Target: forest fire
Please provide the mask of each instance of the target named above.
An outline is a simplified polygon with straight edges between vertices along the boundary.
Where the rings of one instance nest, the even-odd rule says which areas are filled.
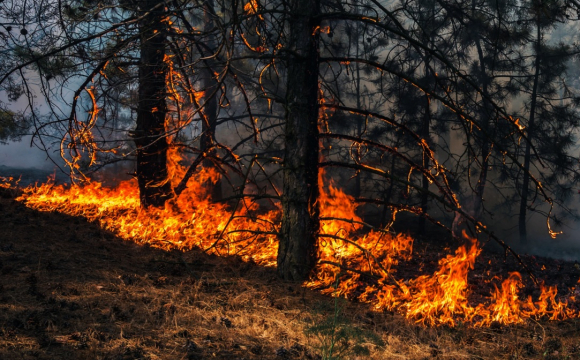
[[[578,190],[580,186],[580,83],[579,68],[580,1],[319,1],[210,0],[206,1],[8,1],[0,1],[0,58],[0,143],[11,149],[0,157],[0,206],[3,210],[0,248],[0,330],[0,358],[52,356],[61,350],[80,354],[61,358],[249,358],[395,358],[574,358],[580,354],[580,262]],[[53,165],[68,170],[62,178],[33,186]],[[125,181],[101,172],[121,173],[124,167],[133,179]],[[19,139],[36,148],[28,160]],[[2,178],[20,174],[22,182]],[[556,239],[564,226],[571,230]]]
[[[370,303],[375,310],[398,311],[410,320],[427,326],[469,324],[473,326],[488,326],[494,323],[509,324],[520,323],[529,318],[546,318],[557,320],[578,317],[578,312],[568,305],[576,300],[572,297],[563,301],[559,299],[555,286],[542,286],[539,299],[521,298],[522,276],[513,271],[499,286],[495,286],[487,301],[475,304],[471,301],[468,275],[481,251],[476,240],[469,240],[467,245],[461,246],[453,253],[440,259],[437,272],[407,280],[397,277],[396,268],[399,261],[412,259],[413,239],[406,235],[377,230],[365,232],[362,219],[356,215],[353,199],[331,183],[321,187],[321,233],[319,237],[319,262],[312,277],[305,285],[327,294]],[[164,249],[187,250],[197,248],[217,255],[239,255],[245,260],[264,266],[275,266],[278,245],[276,235],[279,226],[280,210],[261,210],[258,204],[246,199],[240,200],[234,212],[224,204],[211,202],[202,184],[216,180],[216,174],[205,168],[190,179],[189,186],[178,199],[162,209],[140,209],[136,181],[127,181],[112,189],[102,187],[100,183],[92,182],[82,186],[57,186],[49,183],[25,188],[20,200],[29,207],[41,211],[55,211],[75,216],[82,216],[125,239]]]

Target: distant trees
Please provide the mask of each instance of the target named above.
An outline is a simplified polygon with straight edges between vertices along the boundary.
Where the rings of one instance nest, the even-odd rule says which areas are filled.
[[[502,166],[504,159],[502,152],[511,151],[518,147],[516,140],[519,135],[519,129],[513,129],[514,123],[506,106],[515,100],[510,79],[521,67],[521,46],[527,34],[524,27],[518,25],[518,1],[490,2],[473,0],[466,2],[442,5],[450,15],[453,28],[457,29],[452,38],[453,53],[452,60],[456,67],[466,73],[467,77],[458,80],[452,91],[464,111],[475,120],[476,128],[458,116],[454,122],[462,135],[465,152],[457,159],[459,168],[457,175],[462,188],[459,192],[464,198],[463,203],[464,209],[477,219],[481,219],[485,208],[485,192],[489,193],[489,185],[495,183],[493,166]],[[463,221],[463,216],[455,216],[454,226]],[[455,235],[459,236],[461,232],[457,230]]]
[[[527,120],[524,123],[528,140],[524,145],[523,156],[523,166],[521,173],[521,188],[517,185],[520,193],[518,226],[521,244],[527,244],[527,233],[526,224],[528,207],[534,209],[533,190],[530,186],[530,176],[534,173],[552,191],[556,201],[563,204],[573,193],[572,188],[580,181],[577,164],[579,160],[571,152],[577,140],[575,133],[580,126],[580,121],[577,105],[580,99],[577,92],[566,86],[566,76],[567,64],[578,51],[569,45],[557,42],[548,45],[547,38],[555,27],[566,20],[567,10],[563,1],[536,1],[524,2],[521,21],[531,30],[528,45],[529,59],[526,63],[529,72],[524,72],[519,83],[523,93],[526,97],[523,117]],[[532,156],[532,148],[534,148],[537,156]]]
[[[10,103],[17,101],[27,90],[16,81],[14,76],[7,76],[0,72],[1,79],[0,84],[0,143],[3,144],[9,141],[19,140],[24,135],[28,133],[31,125],[24,109],[15,109],[15,106],[9,107]],[[25,8],[24,4],[11,3],[0,5],[0,60],[5,68],[14,65],[17,61],[18,55],[18,51],[12,47],[12,42],[16,39],[26,36],[29,32],[26,28],[14,20],[14,16],[21,13]]]
[[[24,117],[21,115],[12,111],[2,108],[0,103],[0,143],[4,143],[8,141],[19,140],[29,129],[29,125]]]

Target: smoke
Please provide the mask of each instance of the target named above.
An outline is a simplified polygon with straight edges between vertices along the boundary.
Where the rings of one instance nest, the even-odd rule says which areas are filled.
[[[0,165],[15,168],[34,168],[44,170],[53,170],[56,166],[48,157],[47,153],[44,151],[31,144],[31,136],[24,136],[21,141],[14,142],[12,141],[5,145],[0,145]],[[54,158],[54,154],[50,154],[53,158]]]
[[[526,245],[519,243],[519,230],[517,224],[517,217],[503,214],[496,219],[493,228],[495,233],[508,242],[509,245],[513,247],[515,251],[521,254],[527,254],[570,261],[576,261],[580,262],[580,222],[569,219],[565,220],[560,226],[554,226],[554,222],[552,221],[553,230],[563,232],[554,238],[550,237],[545,215],[534,213],[528,217],[527,224],[527,233],[528,241]]]
[[[565,260],[580,261],[580,223],[569,218],[563,225],[556,229],[563,232],[554,239],[552,239],[547,232],[546,219],[538,214],[533,214],[528,221],[528,230],[530,243],[526,252],[531,254],[554,258]]]

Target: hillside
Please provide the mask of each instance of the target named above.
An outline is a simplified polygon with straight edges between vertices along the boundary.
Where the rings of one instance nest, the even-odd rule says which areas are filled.
[[[481,329],[460,326],[455,328],[425,328],[411,324],[397,314],[372,312],[366,304],[337,301],[296,285],[280,282],[271,268],[261,268],[234,258],[221,258],[197,252],[167,252],[124,241],[84,220],[55,213],[40,213],[27,208],[4,192],[0,207],[0,359],[319,359],[328,351],[333,334],[336,341],[333,352],[343,351],[342,358],[379,359],[571,359],[580,358],[580,321],[542,322],[531,321],[523,325],[506,327],[499,325]]]

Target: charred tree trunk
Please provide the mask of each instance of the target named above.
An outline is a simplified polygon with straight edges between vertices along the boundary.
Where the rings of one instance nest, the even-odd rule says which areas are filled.
[[[202,123],[202,132],[200,140],[200,150],[207,153],[210,157],[215,155],[215,150],[213,147],[215,143],[215,135],[218,111],[218,105],[216,89],[217,85],[212,64],[215,63],[212,57],[204,61],[206,69],[201,74],[201,87],[205,94],[204,116]],[[206,49],[210,49],[204,54],[204,57],[211,57],[216,47],[216,42],[215,37],[211,33],[214,29],[214,23],[213,19],[214,13],[214,0],[206,0],[204,3],[204,30],[208,35],[206,43]],[[211,197],[213,201],[219,201],[222,197],[221,180],[214,184],[205,184],[211,187]],[[210,160],[204,160],[203,167],[216,167],[214,162]]]
[[[167,111],[165,82],[167,70],[164,60],[166,45],[165,24],[162,20],[164,15],[164,7],[156,0],[147,0],[140,3],[140,11],[147,13],[139,24],[140,32],[140,42],[139,83],[136,127],[132,134],[137,148],[137,176],[140,194],[140,199],[142,207],[162,207],[168,199],[173,198],[173,192],[168,178],[167,163],[168,142],[165,136],[165,120]]]
[[[282,207],[283,213],[277,262],[279,276],[284,279],[294,281],[306,280],[316,261],[316,240],[319,229],[318,182],[318,165],[319,147],[318,114],[319,110],[318,95],[318,67],[319,63],[317,21],[316,16],[319,12],[320,0],[295,0],[290,3],[291,9],[286,101],[285,154],[284,162]]]
[[[538,88],[540,72],[540,54],[539,54],[541,43],[541,31],[540,26],[537,26],[536,53],[533,85],[531,97],[530,112],[527,132],[528,140],[525,145],[525,150],[523,168],[523,179],[519,215],[519,227],[520,243],[523,245],[527,244],[527,236],[526,221],[527,205],[530,179],[529,175],[531,156],[531,139],[534,135],[535,120],[538,92]]]

